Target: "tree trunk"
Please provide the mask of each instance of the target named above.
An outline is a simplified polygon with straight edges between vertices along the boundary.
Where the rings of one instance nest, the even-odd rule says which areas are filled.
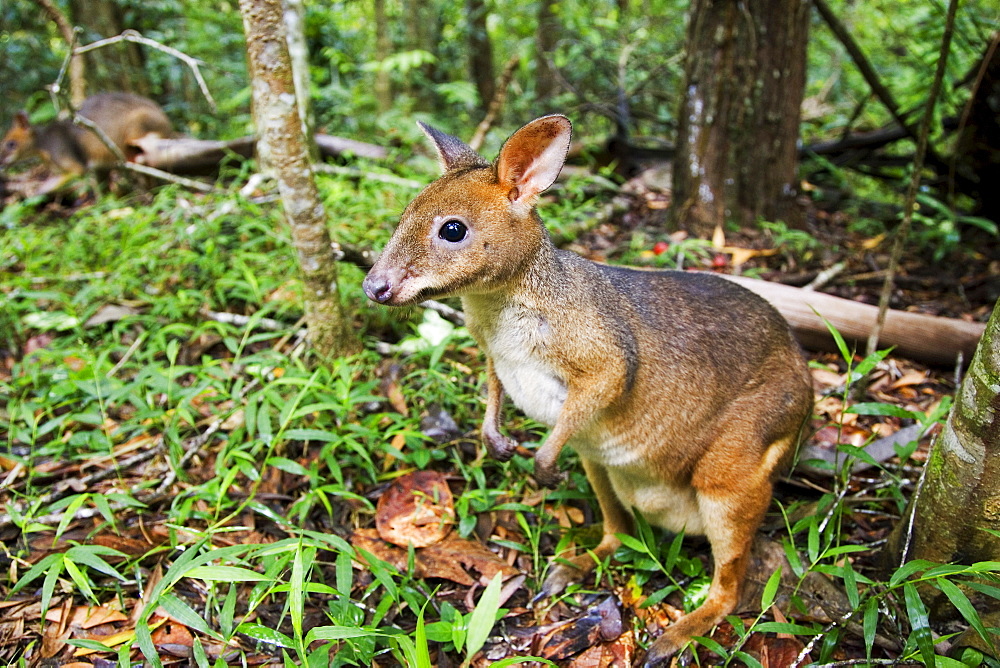
[[[88,53],[89,84],[92,92],[123,91],[149,96],[150,92],[149,80],[145,71],[145,59],[141,46],[133,42],[125,41],[112,46]],[[122,10],[114,0],[70,0],[70,6],[73,23],[84,28],[83,43],[118,35],[128,28],[122,21]]]
[[[380,64],[376,72],[375,95],[379,111],[384,113],[390,110],[392,106],[392,94],[390,73],[385,67],[385,62],[391,54],[391,44],[388,29],[388,22],[385,5],[385,0],[374,0],[375,44],[375,60]]]
[[[995,307],[967,374],[955,398],[955,402],[948,420],[936,441],[926,464],[925,478],[919,492],[911,502],[907,516],[912,515],[912,533],[904,560],[925,559],[936,562],[969,564],[980,561],[996,560],[1000,554],[1000,535],[991,534],[986,529],[1000,532],[1000,307]],[[890,545],[901,545],[911,523],[904,520],[896,529]]]
[[[541,101],[547,101],[556,91],[556,79],[550,63],[551,56],[558,40],[560,23],[553,10],[556,0],[540,0],[538,6],[535,40],[536,61],[535,70],[535,86],[537,98]]]
[[[86,87],[85,60],[83,55],[75,54],[70,57],[69,70],[69,83],[70,101],[74,110],[78,109],[86,97]],[[74,49],[77,45],[73,27],[66,15],[60,10],[52,0],[36,0],[37,4],[45,11],[56,25],[68,49]]]
[[[809,3],[804,0],[764,0],[744,4],[731,0],[693,0],[687,36],[686,92],[678,118],[678,154],[674,169],[672,223],[702,237],[710,236],[716,226],[730,219],[742,226],[754,224],[758,219],[781,220],[794,227],[801,225],[802,216],[795,203],[797,158],[796,153],[801,103],[804,92]]]
[[[957,185],[970,184],[963,189],[976,200],[978,214],[1000,224],[1000,192],[995,185],[1000,182],[1000,119],[997,102],[1000,98],[1000,31],[994,36],[977,66],[972,84],[973,93],[963,114],[959,135],[955,145],[955,170],[964,179]],[[983,250],[992,250],[995,257],[998,252],[994,244]]]
[[[477,88],[482,111],[486,112],[490,103],[493,99],[495,90],[494,68],[492,44],[488,32],[487,23],[488,9],[484,0],[466,0],[466,11],[468,35],[468,45],[470,76]]]
[[[311,159],[319,157],[313,139],[315,125],[312,112],[308,49],[304,31],[305,15],[303,0],[283,0],[286,37],[290,59],[298,112]]]
[[[271,171],[276,179],[286,218],[290,227],[305,285],[305,313],[312,345],[322,356],[331,357],[353,348],[354,342],[339,297],[335,257],[339,247],[330,239],[325,213],[315,183],[297,106],[280,0],[240,0],[239,5],[244,24],[251,73],[255,120],[259,135],[258,156],[265,169]]]

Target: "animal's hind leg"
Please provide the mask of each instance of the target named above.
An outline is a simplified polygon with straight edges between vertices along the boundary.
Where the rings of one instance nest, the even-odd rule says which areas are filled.
[[[621,543],[616,534],[630,533],[633,525],[631,512],[622,505],[612,487],[605,468],[599,464],[586,459],[581,459],[589,481],[596,495],[603,517],[603,536],[599,545],[592,550],[593,555],[589,552],[578,555],[568,560],[569,564],[558,563],[553,565],[543,584],[539,598],[558,594],[570,583],[579,581],[596,566],[595,558],[601,560],[614,553]]]
[[[749,562],[753,538],[772,497],[772,476],[775,469],[784,459],[794,437],[781,438],[762,451],[757,443],[733,437],[722,442],[722,456],[731,457],[733,452],[743,448],[746,453],[759,452],[760,456],[741,463],[730,460],[727,466],[721,466],[709,452],[700,464],[692,482],[696,489],[698,508],[713,553],[714,573],[707,597],[702,605],[670,626],[648,651],[645,666],[653,666],[673,655],[695,635],[704,636],[737,606]]]

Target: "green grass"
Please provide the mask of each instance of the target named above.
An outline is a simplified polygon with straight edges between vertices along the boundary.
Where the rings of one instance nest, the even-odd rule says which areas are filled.
[[[419,310],[395,311],[368,306],[359,290],[360,271],[346,266],[341,274],[343,297],[355,313],[358,328],[400,345],[398,388],[408,408],[406,416],[390,408],[380,387],[382,356],[368,333],[364,353],[322,365],[294,342],[301,311],[292,254],[274,203],[258,204],[233,195],[201,197],[168,188],[138,200],[105,199],[62,220],[20,205],[2,212],[0,346],[17,355],[9,374],[0,374],[0,474],[23,467],[3,494],[18,540],[7,546],[0,592],[9,600],[37,599],[44,610],[67,596],[77,603],[134,605],[145,591],[140,622],[149,622],[158,605],[196,634],[192,658],[198,666],[221,665],[217,648],[232,647],[233,661],[250,650],[301,665],[370,665],[373,660],[428,666],[434,648],[466,664],[485,642],[502,608],[495,579],[466,610],[463,591],[412,574],[350,545],[352,530],[372,526],[377,496],[385,484],[406,471],[434,469],[452,476],[459,536],[474,537],[480,521],[500,515],[510,519],[507,536],[493,545],[520,552],[531,592],[542,581],[549,557],[572,543],[591,547],[600,539],[593,527],[562,530],[544,508],[585,508],[592,500],[585,478],[570,455],[571,484],[546,494],[542,506],[524,503],[533,490],[530,461],[520,456],[505,465],[486,458],[477,437],[485,400],[481,391],[482,360],[465,330],[452,328],[443,341],[414,345],[426,337]],[[927,612],[916,593],[924,586],[939,589],[977,632],[984,627],[966,592],[996,596],[997,563],[952,568],[923,563],[905,567],[884,583],[852,567],[852,559],[872,548],[848,541],[847,478],[838,478],[832,491],[810,500],[814,513],[801,514],[805,501],[788,505],[783,543],[798,582],[810,571],[825,573],[845,591],[850,607],[842,623],[830,625],[730,618],[740,639],[734,649],[706,642],[712,662],[753,662],[742,648],[751,631],[789,633],[815,643],[814,661],[832,661],[837,644],[852,635],[872,655],[876,633],[897,638],[902,660],[927,662],[933,649]],[[648,595],[647,608],[670,596],[688,610],[696,606],[708,583],[703,561],[684,544],[642,524],[612,562],[599,565],[593,581],[569,588],[568,598],[613,581]],[[379,247],[387,237],[410,192],[340,179],[322,181],[333,234],[343,241]],[[433,405],[452,415],[462,434],[443,446],[423,436],[419,419]],[[149,626],[142,624],[108,656],[127,666],[130,647],[159,663]],[[506,427],[531,447],[545,432],[508,407]],[[96,539],[155,536],[143,550],[127,552]],[[13,666],[38,651],[36,635],[5,659]],[[251,316],[246,327],[216,322],[207,310]],[[106,322],[87,322],[111,305],[129,307]],[[277,331],[257,326],[263,316],[284,324]],[[904,503],[897,491],[882,488],[892,504]],[[83,488],[63,488],[57,483],[76,477]],[[124,463],[138,452],[152,457],[125,467]],[[637,629],[641,643],[652,641],[648,631]],[[71,642],[97,649],[95,640]]]

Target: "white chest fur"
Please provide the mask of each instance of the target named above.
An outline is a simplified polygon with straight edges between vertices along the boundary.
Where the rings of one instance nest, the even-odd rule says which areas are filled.
[[[554,425],[567,395],[566,383],[547,360],[546,349],[551,336],[549,325],[543,316],[537,312],[522,306],[508,304],[492,312],[478,332],[481,344],[493,362],[494,370],[514,404],[529,417],[549,426]]]

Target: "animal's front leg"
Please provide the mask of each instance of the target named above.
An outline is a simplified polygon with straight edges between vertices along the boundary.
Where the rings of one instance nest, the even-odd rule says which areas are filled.
[[[500,432],[500,413],[504,391],[502,384],[496,373],[491,359],[487,359],[487,402],[482,429],[482,438],[491,456],[500,461],[507,461],[513,456],[518,445],[517,441]]]
[[[558,457],[565,444],[595,419],[600,419],[598,414],[616,400],[622,394],[624,383],[624,372],[615,373],[613,368],[598,370],[586,376],[580,376],[568,384],[567,395],[555,424],[548,438],[535,454],[535,478],[542,486],[555,487],[567,476],[558,470]]]

